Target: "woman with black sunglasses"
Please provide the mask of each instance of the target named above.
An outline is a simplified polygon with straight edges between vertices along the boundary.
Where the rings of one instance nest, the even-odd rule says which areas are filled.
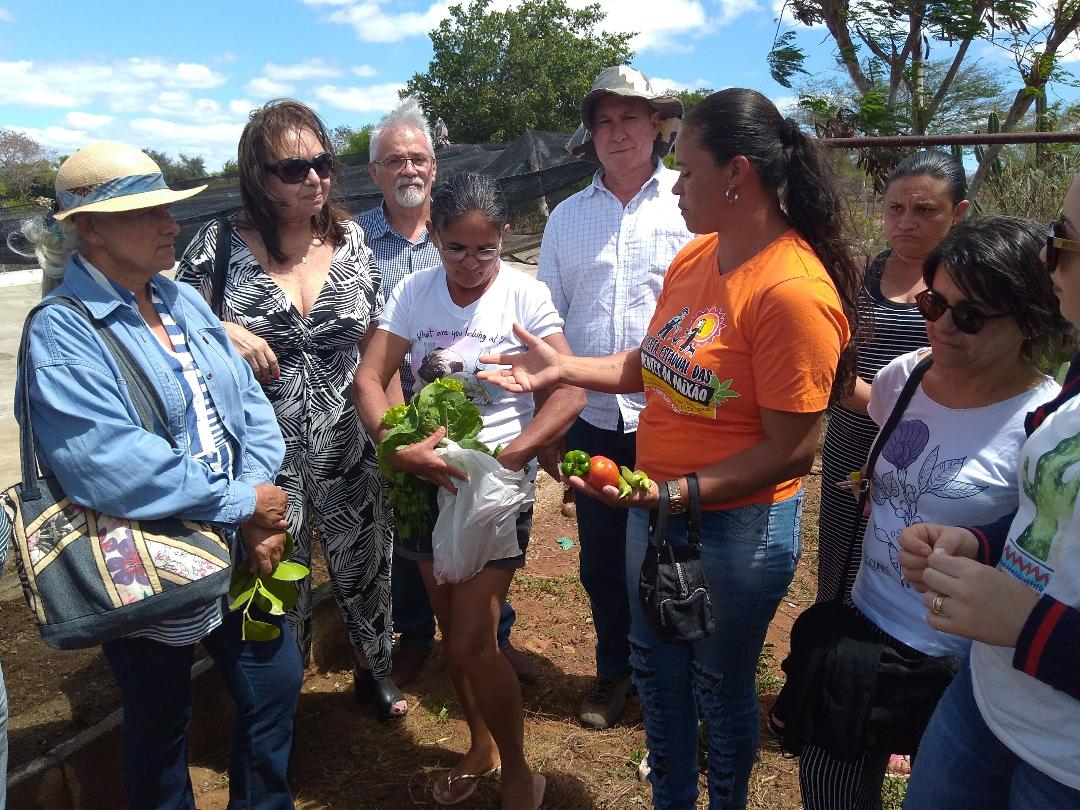
[[[380,272],[357,224],[330,200],[335,160],[327,129],[311,109],[293,100],[276,100],[253,112],[238,146],[242,208],[228,232],[228,268],[220,280],[214,270],[220,224],[211,221],[197,233],[181,259],[177,279],[194,285],[215,307],[232,342],[251,367],[273,405],[286,443],[286,454],[278,484],[289,494],[288,523],[294,541],[293,560],[310,566],[313,533],[321,540],[336,598],[357,656],[355,695],[358,702],[373,702],[376,716],[385,719],[404,717],[407,701],[389,678],[391,664],[390,567],[392,537],[374,443],[363,427],[349,398],[349,386],[383,306]],[[311,644],[311,577],[299,583],[299,601],[287,619],[306,660]],[[395,378],[387,388],[387,397],[401,401],[400,386]]]
[[[904,806],[916,810],[946,807],[1011,808],[1080,808],[1080,678],[1080,533],[1078,527],[1077,469],[1080,465],[1080,356],[1074,358],[1060,395],[1026,417],[1027,437],[1017,464],[1021,486],[1016,509],[992,524],[970,529],[952,525],[921,524],[902,533],[900,559],[909,580],[922,595],[929,627],[973,640],[970,658],[940,701],[924,736]],[[1041,283],[1052,283],[1064,317],[1080,326],[1080,178],[1074,181],[1064,201],[1061,218],[1050,225],[1043,250],[1047,270]]]
[[[906,567],[901,567],[899,534],[907,527],[948,517],[982,522],[1009,511],[1017,499],[1016,459],[1024,437],[1024,416],[1028,411],[1053,397],[1059,386],[1042,372],[1074,346],[1069,325],[1061,316],[1039,254],[1044,238],[1041,230],[1031,222],[1013,217],[996,216],[956,225],[927,257],[922,272],[927,289],[914,297],[926,322],[932,362],[893,432],[889,436],[872,471],[869,521],[862,542],[862,558],[848,604],[857,621],[910,662],[929,657],[963,657],[971,644],[967,639],[928,627],[921,595],[910,586]],[[880,807],[881,788],[891,752],[887,749],[867,748],[854,760],[842,761],[817,745],[805,745],[800,756],[800,781],[806,810],[832,810]],[[902,355],[882,368],[873,381],[868,413],[877,425],[885,423],[910,373],[927,353],[925,349]],[[852,682],[850,694],[857,695],[866,683]],[[924,694],[931,706],[941,694]],[[863,727],[852,715],[849,728]],[[845,712],[856,713],[855,702]]]

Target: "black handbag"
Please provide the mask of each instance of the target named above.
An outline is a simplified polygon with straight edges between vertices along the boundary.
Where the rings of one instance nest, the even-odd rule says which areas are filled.
[[[666,487],[659,487],[660,503],[654,521],[650,521],[650,535],[639,577],[639,599],[645,615],[660,639],[666,643],[692,642],[713,634],[715,627],[709,590],[700,556],[701,532],[700,494],[696,473],[687,475],[688,491],[688,541],[686,545],[675,547],[667,540],[667,528],[670,515],[670,500]]]
[[[797,757],[805,743],[820,747],[837,760],[850,761],[871,750],[913,754],[936,705],[961,663],[956,657],[929,657],[898,643],[888,643],[888,636],[846,604],[848,592],[843,588],[833,599],[815,604],[798,616],[791,630],[789,654],[780,666],[788,677],[767,720],[784,753]],[[871,476],[880,452],[905,410],[931,360],[928,356],[914,367],[886,423],[875,440],[866,468]],[[848,571],[859,536],[857,522],[846,553],[843,571]],[[863,512],[869,493],[868,486],[861,491],[857,513]]]

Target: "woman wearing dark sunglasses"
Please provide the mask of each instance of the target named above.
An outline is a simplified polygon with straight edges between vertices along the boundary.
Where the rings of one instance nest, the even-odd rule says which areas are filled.
[[[1080,677],[1080,531],[1077,474],[1080,462],[1080,356],[1074,358],[1059,396],[1030,414],[1026,421],[1027,438],[1017,464],[1021,485],[1018,508],[992,524],[970,529],[926,523],[903,532],[900,560],[910,581],[922,595],[929,627],[973,639],[970,658],[941,700],[923,738],[904,807],[912,808],[1080,808]],[[1064,317],[1080,325],[1080,182],[1077,178],[1066,195],[1061,218],[1050,226],[1042,254]]]
[[[355,695],[359,702],[373,702],[376,716],[386,719],[404,716],[408,706],[389,676],[392,642],[389,575],[392,538],[373,441],[364,430],[348,395],[353,375],[383,307],[381,276],[359,226],[330,200],[335,161],[328,133],[314,111],[294,100],[276,100],[253,112],[241,137],[238,153],[242,208],[229,232],[228,267],[217,291],[214,267],[220,227],[213,221],[199,231],[183,255],[176,279],[195,285],[208,302],[220,301],[217,313],[234,345],[251,366],[274,407],[287,446],[279,483],[289,494],[288,521],[295,545],[292,560],[310,565],[313,532],[320,538],[336,597],[357,656]],[[311,643],[311,584],[309,578],[299,583],[299,603],[287,618],[306,659]],[[400,387],[395,379],[387,395],[401,400]]]
[[[915,295],[925,288],[921,270],[927,255],[968,211],[967,188],[963,164],[946,151],[926,150],[905,157],[888,176],[882,203],[882,225],[888,248],[866,261],[858,304],[868,326],[863,332],[858,346],[856,386],[851,395],[829,405],[828,424],[822,448],[822,480],[830,484],[848,480],[849,473],[864,466],[878,428],[866,413],[870,395],[870,383],[883,366],[896,357],[926,345],[926,324],[915,303]],[[845,572],[847,538],[865,528],[865,518],[857,513],[857,504],[841,487],[824,486],[820,495],[817,599],[824,602],[851,587],[858,567],[857,553]]]
[[[899,535],[905,528],[948,517],[982,522],[1009,511],[1017,499],[1016,459],[1024,437],[1024,415],[1055,395],[1059,387],[1038,368],[1047,367],[1074,346],[1069,325],[1061,316],[1039,253],[1044,239],[1041,229],[1026,220],[998,216],[957,224],[926,258],[922,274],[927,289],[914,297],[926,321],[932,362],[871,472],[870,515],[862,543],[862,559],[848,604],[856,619],[901,656],[914,663],[929,657],[964,657],[970,645],[968,639],[927,626],[922,596],[910,586],[907,566],[901,567]],[[841,761],[819,746],[805,745],[800,758],[800,781],[806,810],[832,810],[880,807],[881,786],[892,751],[868,747],[853,761]],[[927,353],[925,349],[902,355],[886,365],[874,378],[868,412],[877,425],[884,424],[913,368]],[[923,700],[931,706],[941,693],[924,692]],[[941,802],[938,807],[979,806]],[[852,682],[852,695],[867,684]],[[862,727],[853,716],[850,728]]]

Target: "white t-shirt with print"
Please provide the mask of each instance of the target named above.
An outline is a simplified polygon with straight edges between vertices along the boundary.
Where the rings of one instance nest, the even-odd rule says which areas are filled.
[[[495,385],[478,380],[475,373],[488,367],[478,362],[480,355],[524,351],[524,344],[513,334],[512,325],[517,322],[534,335],[543,338],[562,331],[563,322],[554,307],[547,287],[524,273],[503,265],[491,285],[478,300],[465,307],[458,307],[450,297],[444,267],[440,265],[408,274],[394,289],[380,319],[379,328],[408,340],[410,344],[410,361],[415,381],[413,395],[435,378],[450,376],[462,380],[467,397],[480,409],[484,423],[478,438],[493,449],[516,438],[531,420],[534,407],[532,396],[509,393]]]
[[[1080,607],[1080,514],[1077,493],[1080,488],[1080,398],[1067,400],[1034,431],[1022,448],[1018,467],[1021,486],[1019,505],[998,567],[1037,591],[1072,607]],[[989,728],[1016,755],[1060,783],[1080,790],[1080,700],[1013,668],[1014,649],[974,642],[970,655],[975,699]]]
[[[852,593],[854,604],[882,630],[926,655],[965,655],[971,641],[930,628],[921,594],[902,578],[897,537],[904,528],[919,522],[974,526],[991,522],[1015,507],[1017,498],[1016,463],[1024,437],[1025,414],[1057,394],[1059,387],[1050,377],[1043,384],[1004,401],[978,408],[952,409],[931,400],[920,385],[879,456],[873,474],[871,513],[863,540],[862,561]],[[903,386],[918,361],[919,351],[899,356],[879,371],[873,382],[868,413],[879,427],[887,420]]]

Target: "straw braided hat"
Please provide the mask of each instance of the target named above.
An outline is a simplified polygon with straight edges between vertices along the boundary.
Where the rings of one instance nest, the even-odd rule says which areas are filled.
[[[62,220],[76,212],[120,212],[171,204],[190,197],[206,189],[206,185],[180,191],[169,189],[158,165],[142,151],[122,143],[107,141],[99,141],[84,147],[64,161],[58,172],[55,183],[56,197],[60,209],[54,215],[55,220]]]

